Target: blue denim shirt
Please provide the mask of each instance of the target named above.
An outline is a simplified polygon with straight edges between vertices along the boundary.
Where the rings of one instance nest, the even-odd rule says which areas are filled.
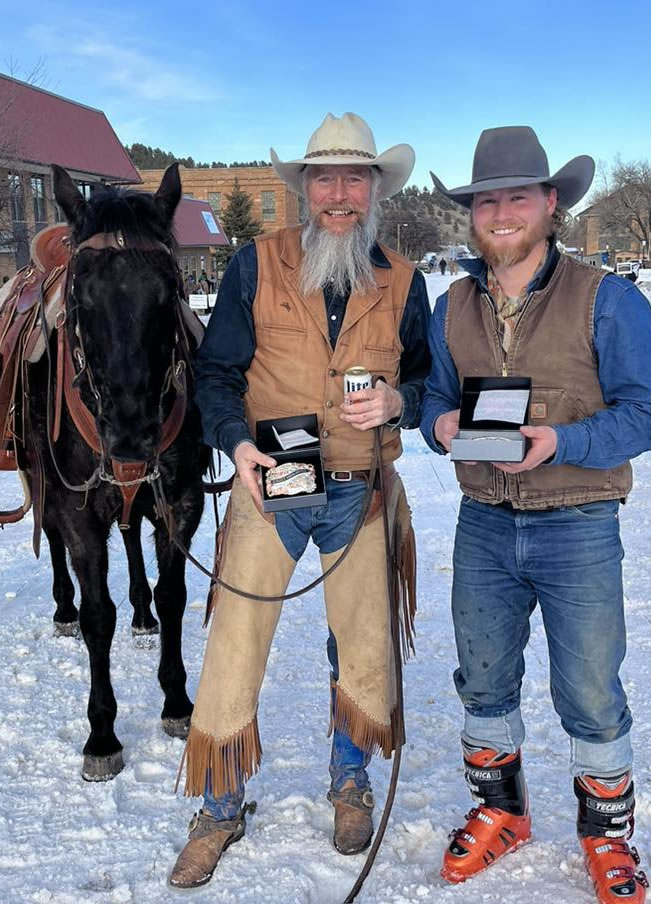
[[[239,250],[231,260],[224,274],[216,301],[196,363],[196,399],[201,411],[205,443],[226,452],[231,458],[236,445],[245,440],[253,441],[244,415],[243,396],[248,387],[245,376],[255,352],[256,343],[252,308],[257,289],[258,265],[255,244],[251,242]],[[431,359],[427,342],[427,327],[430,311],[424,277],[415,270],[398,333],[403,347],[400,364],[400,383],[397,388],[403,399],[403,411],[399,420],[390,424],[394,427],[415,428],[419,425],[424,382],[430,368]],[[338,296],[326,287],[324,294],[331,346],[335,346],[345,314],[348,297]],[[372,264],[381,267],[391,267],[390,262],[376,244],[371,251]]]
[[[651,448],[651,307],[645,296],[627,279],[608,273],[599,285],[595,301],[593,339],[600,385],[607,408],[575,423],[553,425],[557,435],[557,450],[548,465],[563,464],[602,469],[615,467]],[[445,339],[445,325],[448,297],[446,292],[437,301],[431,317],[428,336],[432,355],[432,368],[425,385],[421,430],[428,445],[437,452],[445,455],[445,449],[434,439],[434,425],[440,415],[460,407],[460,380]],[[553,248],[546,266],[527,287],[528,292],[534,291],[547,283],[559,260],[559,253]],[[482,292],[487,293],[486,264],[481,260],[467,261],[465,268],[478,283]]]

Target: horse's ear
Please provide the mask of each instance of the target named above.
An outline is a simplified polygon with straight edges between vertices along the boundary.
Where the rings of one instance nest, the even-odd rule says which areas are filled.
[[[52,167],[54,195],[57,202],[64,214],[69,225],[75,228],[81,224],[86,206],[86,202],[81,193],[65,169],[53,163]]]
[[[154,197],[157,207],[164,218],[168,226],[170,226],[177,206],[181,198],[182,188],[179,173],[178,163],[173,163],[166,170],[164,174],[160,185]]]

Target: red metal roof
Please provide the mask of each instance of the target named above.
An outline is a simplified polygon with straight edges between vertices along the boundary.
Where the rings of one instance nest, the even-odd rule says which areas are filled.
[[[103,112],[83,105],[4,75],[0,74],[0,137],[3,147],[3,156],[22,161],[48,165],[55,163],[67,169],[94,175],[111,182],[130,183],[141,183],[140,176]]]
[[[175,234],[180,247],[191,247],[229,245],[229,241],[224,233],[221,225],[208,202],[197,199],[182,198],[175,213],[173,225]]]

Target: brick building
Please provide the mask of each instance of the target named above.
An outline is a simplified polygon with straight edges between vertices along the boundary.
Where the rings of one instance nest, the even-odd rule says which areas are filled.
[[[299,224],[299,198],[277,175],[270,165],[256,167],[196,168],[180,167],[184,197],[204,200],[209,203],[218,218],[228,203],[226,196],[232,192],[236,178],[241,189],[253,198],[252,216],[261,223],[265,232]],[[143,190],[155,190],[161,180],[164,170],[139,170]]]
[[[597,265],[602,262],[614,267],[618,262],[647,259],[649,252],[646,241],[635,237],[628,230],[609,228],[606,209],[613,195],[591,205],[577,215],[577,226],[572,237],[573,243],[579,249],[579,253],[588,262]]]
[[[51,164],[56,163],[66,169],[85,195],[89,196],[92,183],[137,184],[140,178],[104,113],[7,76],[0,74],[0,278],[11,275],[29,261],[29,242],[39,230],[61,220],[61,214],[53,198]]]

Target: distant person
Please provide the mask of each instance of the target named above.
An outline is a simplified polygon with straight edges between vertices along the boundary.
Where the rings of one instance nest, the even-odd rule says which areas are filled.
[[[185,286],[186,296],[188,297],[193,294],[196,294],[197,285],[196,284],[196,279],[194,273],[191,272],[187,274],[185,281]]]
[[[447,264],[445,259],[441,258],[439,262],[439,267],[441,275],[444,276],[446,271],[446,268]]]
[[[454,258],[450,260],[449,265],[450,275],[457,275],[458,271],[458,266],[456,260]]]
[[[530,424],[521,428],[529,447],[521,463],[455,463],[462,492],[453,557],[452,612],[459,664],[453,679],[466,713],[461,737],[466,781],[475,802],[464,827],[453,832],[443,862],[442,877],[456,884],[480,872],[531,837],[531,818],[521,756],[525,733],[520,704],[531,613],[539,604],[549,651],[551,698],[569,742],[572,788],[567,787],[567,802],[576,797],[578,840],[599,904],[644,903],[646,879],[638,869],[639,857],[627,842],[633,833],[635,796],[632,774],[631,714],[619,673],[627,649],[618,510],[633,486],[630,459],[651,448],[651,307],[637,288],[611,273],[581,263],[557,249],[556,236],[567,209],[576,205],[591,187],[595,166],[592,157],[579,155],[551,176],[546,154],[532,128],[519,126],[484,130],[475,149],[472,183],[449,191],[434,177],[435,187],[470,211],[473,243],[482,256],[465,264],[470,275],[455,281],[437,302],[430,322],[431,373],[426,383],[421,430],[434,452],[447,453],[459,426],[460,383],[465,375],[525,375],[531,378]],[[541,789],[549,819],[561,819],[560,807]]]
[[[428,267],[428,272],[431,273],[433,272],[436,266],[436,259],[433,255],[429,260]]]
[[[7,283],[9,280],[9,276],[5,275],[2,278],[2,283],[3,285]]]
[[[208,295],[210,291],[209,279],[206,272],[203,268],[200,273],[199,280],[199,289],[202,294]]]

